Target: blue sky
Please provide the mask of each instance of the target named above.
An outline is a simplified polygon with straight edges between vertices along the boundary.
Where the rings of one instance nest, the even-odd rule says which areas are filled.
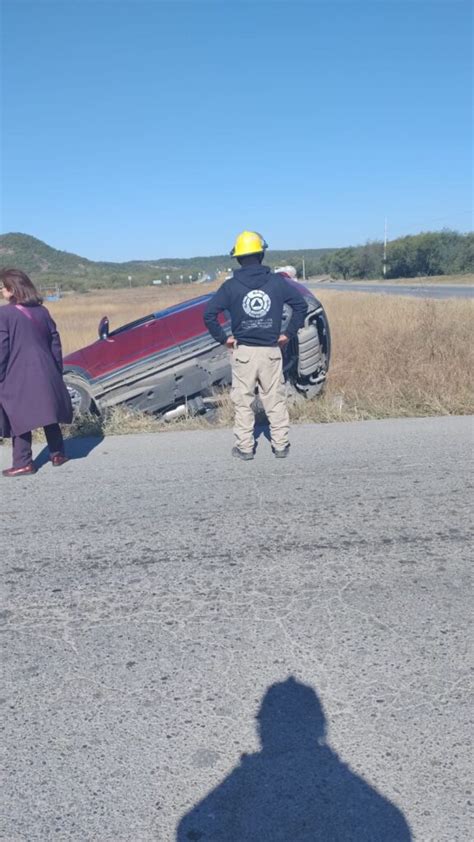
[[[94,259],[119,260],[222,253],[230,249],[235,233],[244,228],[259,229],[273,248],[306,248],[354,244],[381,237],[387,215],[389,236],[448,226],[468,231],[472,224],[471,5],[463,0],[342,0],[302,2],[295,0],[76,0],[3,0],[2,231],[21,231],[39,237],[52,245]]]

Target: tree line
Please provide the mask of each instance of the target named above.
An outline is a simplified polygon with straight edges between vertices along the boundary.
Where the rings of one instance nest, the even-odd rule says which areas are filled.
[[[390,279],[404,277],[409,278],[474,272],[474,233],[462,234],[452,230],[444,230],[439,232],[426,232],[415,235],[410,235],[393,240],[387,244],[386,277]],[[327,274],[336,279],[377,279],[383,277],[383,243],[379,241],[370,241],[363,245],[332,250],[321,255],[315,260],[305,260],[305,276]],[[300,277],[303,273],[302,260],[298,260],[296,268]]]
[[[77,255],[55,249],[38,239],[21,233],[0,235],[0,265],[15,265],[23,269],[42,287],[59,284],[61,288],[83,291],[94,288],[109,288],[148,284],[157,279],[174,284],[197,278],[200,272],[214,276],[237,266],[228,255],[186,258],[161,258],[150,261],[132,261],[121,263],[91,261]],[[451,229],[406,236],[389,242],[387,246],[386,278],[441,275],[474,272],[474,233],[462,234]],[[328,275],[335,279],[375,279],[383,277],[383,242],[370,241],[362,245],[352,247],[296,250],[268,250],[264,261],[274,268],[287,264],[295,266],[299,277]]]

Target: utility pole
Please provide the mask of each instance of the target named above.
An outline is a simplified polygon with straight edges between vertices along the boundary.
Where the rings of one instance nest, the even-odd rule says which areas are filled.
[[[387,217],[385,217],[384,236],[383,260],[383,273],[384,281],[386,278],[386,274],[387,252]]]
[[[305,266],[305,260],[303,256],[302,261],[302,267],[303,279],[304,283],[306,281]]]

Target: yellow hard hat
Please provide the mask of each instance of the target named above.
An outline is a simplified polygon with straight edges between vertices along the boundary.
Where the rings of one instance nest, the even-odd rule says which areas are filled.
[[[240,257],[263,252],[268,246],[265,240],[258,232],[248,231],[242,231],[237,237],[233,248],[229,254],[233,257]]]

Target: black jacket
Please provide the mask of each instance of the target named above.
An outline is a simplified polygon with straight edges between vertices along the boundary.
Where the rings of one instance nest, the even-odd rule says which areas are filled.
[[[226,343],[227,335],[218,321],[218,315],[225,310],[230,313],[232,334],[240,345],[275,346],[280,335],[284,304],[290,305],[293,312],[285,333],[290,340],[303,325],[307,310],[307,304],[298,290],[281,275],[273,273],[269,267],[262,265],[252,265],[235,271],[234,275],[223,284],[209,302],[204,313],[204,321],[213,338],[222,344]]]

